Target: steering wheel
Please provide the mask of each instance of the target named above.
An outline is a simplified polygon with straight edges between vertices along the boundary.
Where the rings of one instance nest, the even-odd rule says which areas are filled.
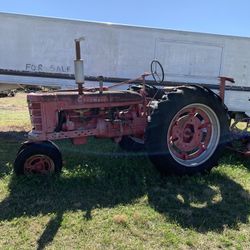
[[[164,72],[163,68],[161,64],[158,60],[153,60],[151,63],[151,73],[154,80],[157,84],[161,84],[164,80]]]

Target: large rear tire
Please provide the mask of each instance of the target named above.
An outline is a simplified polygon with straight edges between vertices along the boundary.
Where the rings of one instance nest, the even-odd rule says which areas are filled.
[[[139,152],[145,150],[145,144],[143,139],[138,138],[130,136],[123,136],[120,142],[119,141],[119,146],[124,150],[128,151],[129,152]]]
[[[202,173],[209,172],[213,166],[217,165],[218,160],[221,153],[229,138],[229,119],[226,108],[219,97],[210,90],[199,86],[180,87],[165,96],[153,109],[148,126],[146,130],[146,138],[145,143],[149,157],[153,164],[162,172],[166,174],[185,175],[192,175],[198,173]]]

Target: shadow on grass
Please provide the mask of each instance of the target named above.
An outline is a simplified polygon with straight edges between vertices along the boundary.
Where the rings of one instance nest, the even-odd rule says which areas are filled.
[[[232,151],[228,149],[226,149],[220,162],[222,164],[229,165],[227,164],[232,165],[236,167],[241,166],[239,167],[243,167],[249,171],[250,171],[250,157],[247,157],[240,154]]]
[[[202,233],[205,233],[209,231],[221,231],[225,228],[232,228],[237,229],[239,223],[247,223],[250,212],[250,197],[248,192],[243,189],[243,187],[225,175],[223,175],[218,172],[214,172],[208,176],[194,177],[188,180],[188,177],[181,178],[168,178],[165,182],[158,186],[148,190],[148,197],[150,205],[157,211],[165,215],[170,220],[177,223],[184,228],[190,228]]]
[[[0,130],[0,178],[4,176],[9,174],[12,170],[12,165],[9,163],[12,163],[15,157],[21,142],[25,140],[27,132],[23,131],[18,132],[12,131],[14,132],[1,132]]]
[[[30,217],[49,214],[55,214],[38,240],[38,249],[42,249],[52,242],[61,224],[65,211],[83,211],[83,219],[88,220],[92,218],[92,209],[113,207],[119,204],[128,204],[146,194],[148,195],[148,202],[155,210],[165,215],[167,219],[176,223],[185,228],[191,228],[199,232],[216,231],[223,230],[225,226],[237,228],[238,223],[247,223],[250,210],[249,195],[241,186],[227,176],[222,174],[217,169],[207,176],[185,177],[181,178],[175,177],[168,177],[162,178],[151,166],[148,160],[142,156],[138,157],[131,155],[123,156],[123,151],[117,150],[117,147],[106,140],[91,140],[87,146],[73,146],[67,142],[59,142],[65,159],[64,173],[59,177],[44,177],[40,176],[26,177],[12,177],[9,184],[10,195],[0,203],[0,221],[26,216]]]
[[[49,177],[39,176],[24,176],[16,177],[14,174],[9,181],[9,196],[0,203],[0,221],[9,220],[10,222],[13,218],[28,217],[50,214],[55,215],[48,223],[44,231],[38,241],[38,249],[42,249],[48,245],[54,238],[61,224],[64,213],[68,211],[83,211],[83,219],[88,220],[92,219],[92,210],[96,208],[113,207],[119,204],[127,204],[147,193],[147,185],[145,176],[154,176],[154,169],[150,168],[148,160],[144,157],[128,156],[122,150],[117,150],[117,146],[110,142],[110,140],[90,140],[89,145],[78,146],[74,146],[69,142],[62,142],[58,143],[63,153],[65,163],[62,175],[60,177],[54,176]],[[5,159],[2,160],[4,166],[9,159],[13,162],[19,146],[18,140],[12,142],[11,138],[7,136],[5,139],[12,149],[13,155],[9,156],[7,150],[5,153]],[[4,175],[8,174],[10,170],[5,170]],[[2,145],[3,151],[5,150]]]

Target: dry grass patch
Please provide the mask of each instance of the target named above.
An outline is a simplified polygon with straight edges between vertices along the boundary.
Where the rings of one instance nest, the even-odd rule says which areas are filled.
[[[31,129],[31,127],[29,119],[29,114],[26,99],[26,94],[24,93],[17,93],[15,97],[8,97],[0,98],[0,131],[27,131]]]

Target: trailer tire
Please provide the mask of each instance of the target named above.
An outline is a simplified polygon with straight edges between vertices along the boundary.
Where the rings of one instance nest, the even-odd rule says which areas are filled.
[[[165,174],[184,175],[192,175],[198,173],[205,173],[210,171],[217,164],[220,154],[230,138],[229,133],[229,118],[226,108],[219,97],[211,91],[201,86],[191,86],[185,86],[178,88],[168,94],[156,105],[153,108],[146,131],[145,142],[146,148],[150,159],[157,169]]]
[[[16,175],[37,174],[49,175],[54,174],[60,173],[62,168],[62,156],[58,148],[53,143],[45,141],[47,142],[34,143],[30,143],[22,147],[22,148],[18,153],[14,163],[14,171]]]

